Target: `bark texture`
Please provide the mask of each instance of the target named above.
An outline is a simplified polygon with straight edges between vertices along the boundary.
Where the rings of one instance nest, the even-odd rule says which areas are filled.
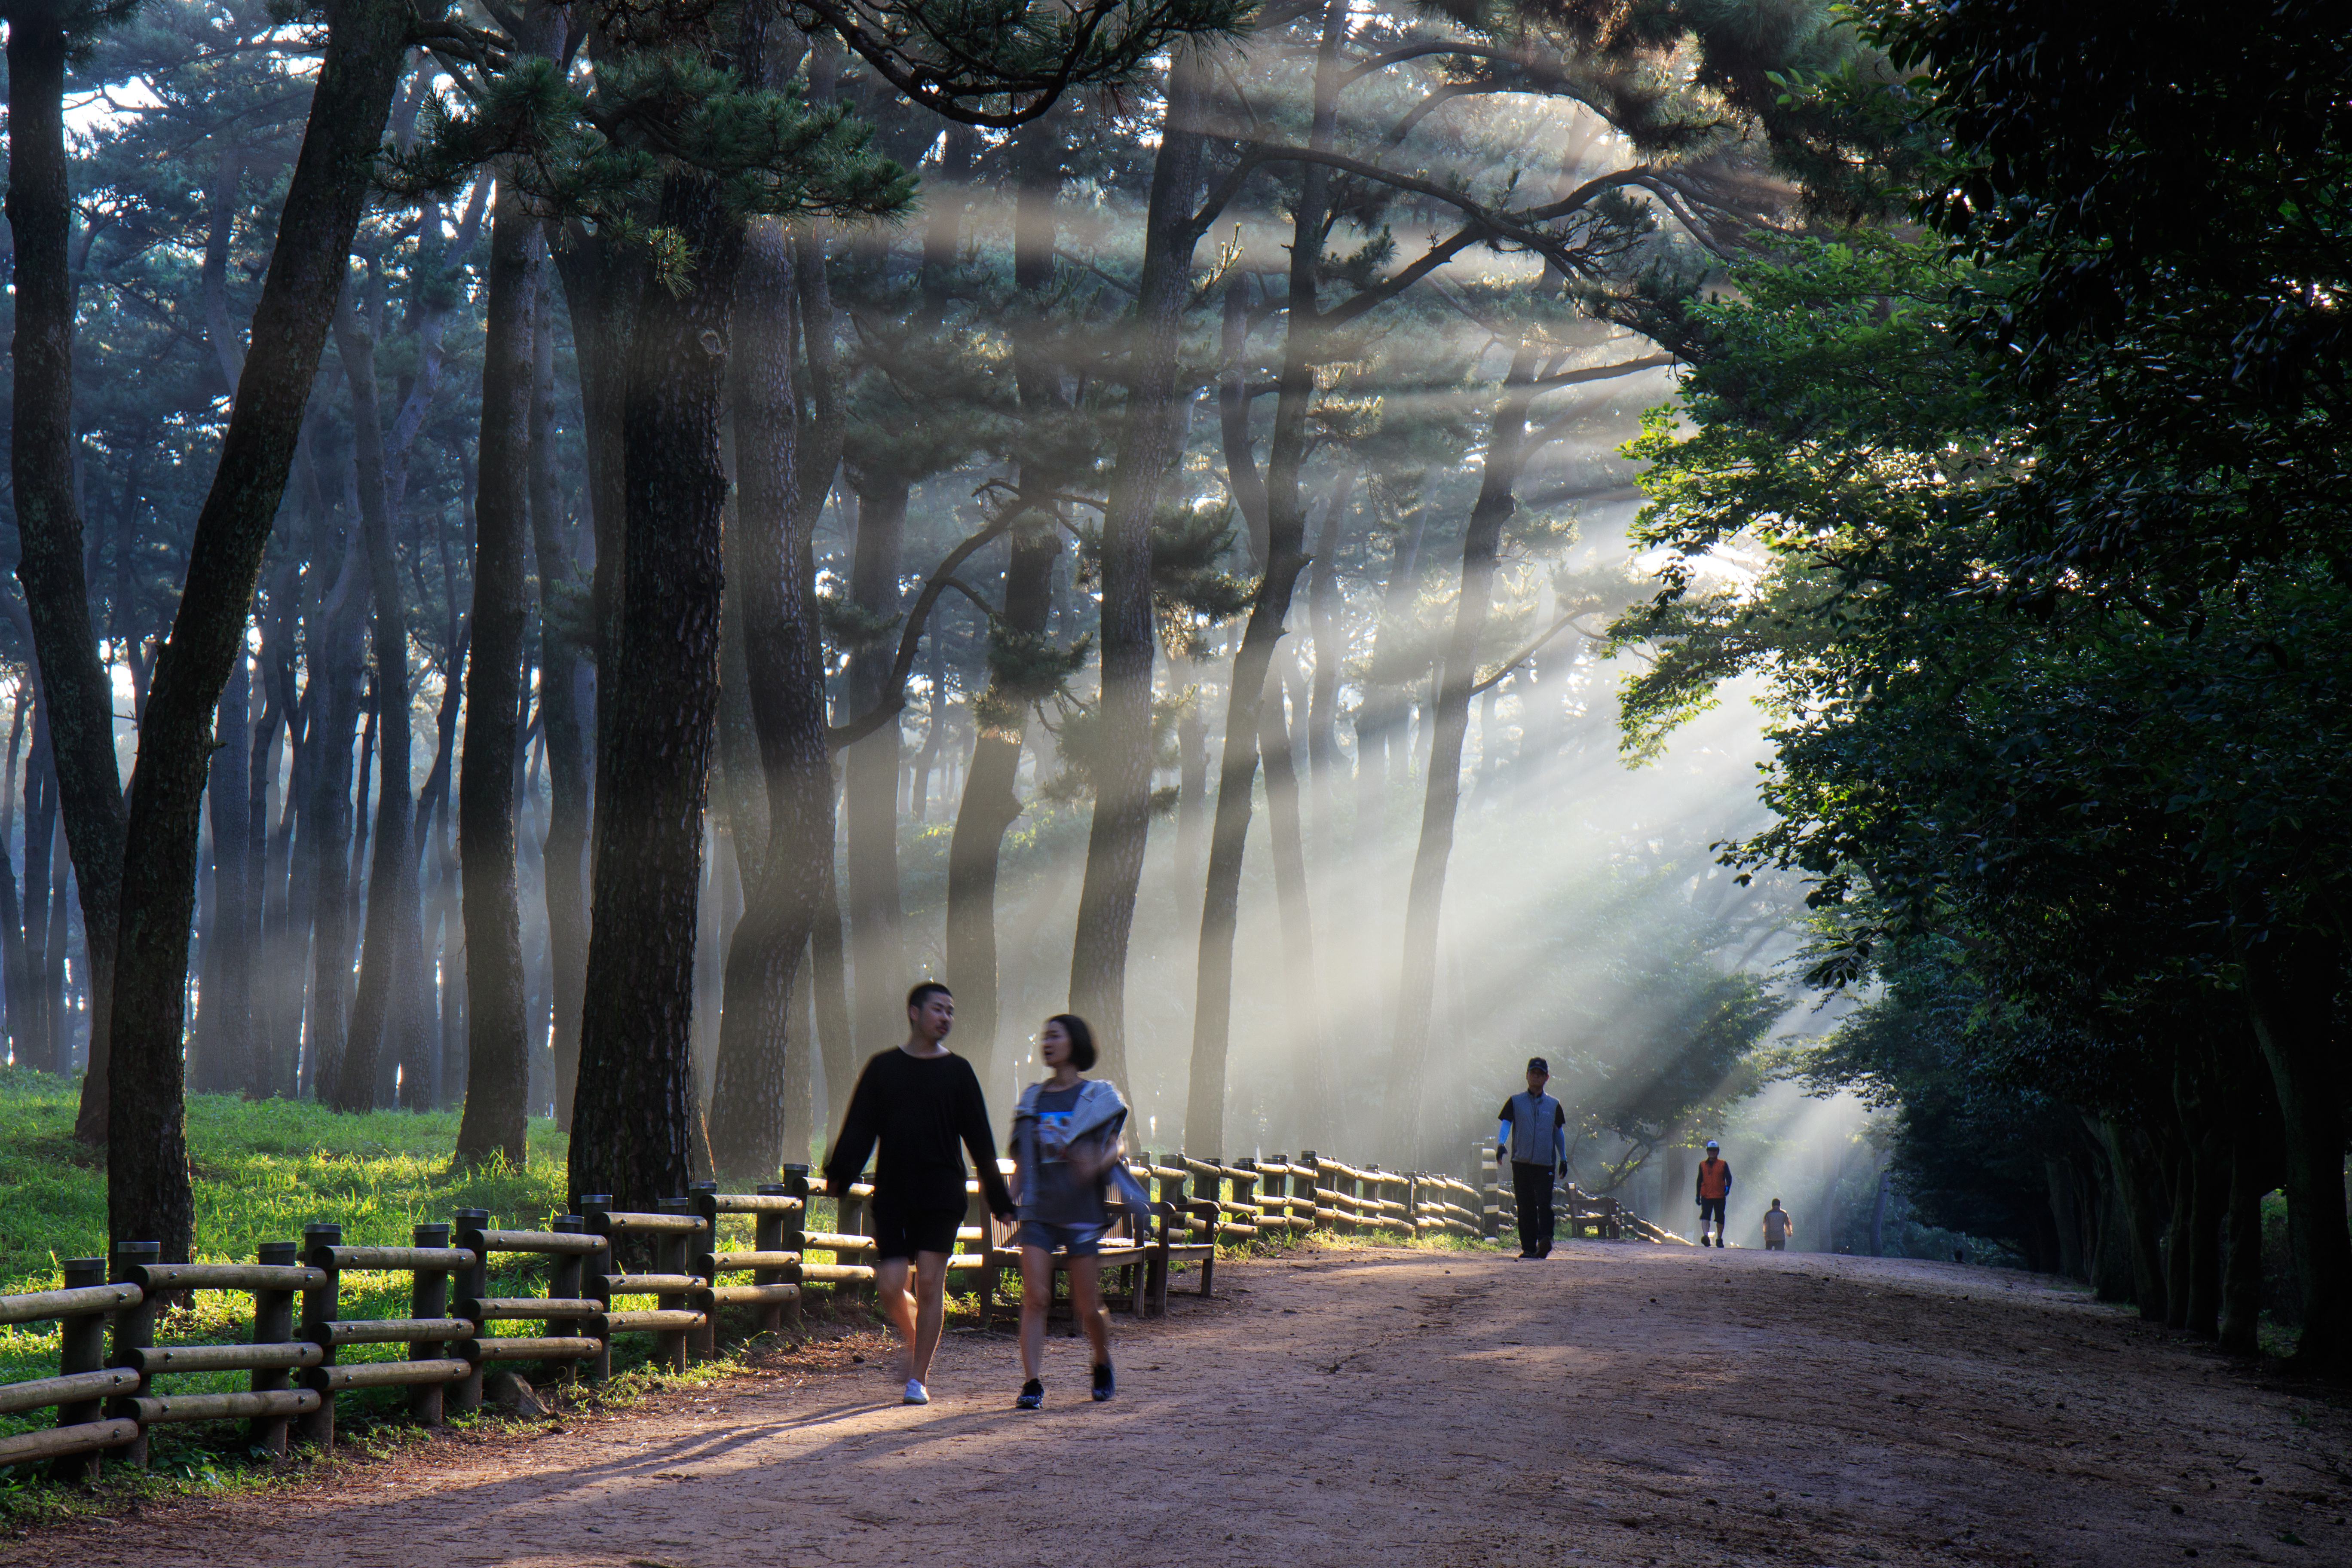
[[[469,614],[465,741],[459,767],[457,818],[467,974],[467,1089],[455,1157],[462,1166],[501,1158],[519,1169],[524,1161],[530,1059],[517,873],[517,757],[523,692],[523,643],[528,624],[529,441],[535,376],[533,327],[539,284],[534,227],[517,194],[502,182],[493,209],[485,335],[473,591]]]
[[[363,1112],[378,1104],[379,1059],[388,1039],[396,1052],[402,1041],[399,981],[408,975],[420,935],[411,839],[415,808],[410,782],[411,725],[406,618],[394,536],[394,521],[376,390],[373,338],[346,298],[336,318],[336,339],[346,379],[351,386],[362,528],[373,626],[376,738],[380,779],[367,887],[366,919],[357,984],[337,1078],[324,1098],[338,1110]]]
[[[679,1194],[709,1155],[694,1093],[690,1038],[698,898],[703,855],[703,818],[718,698],[722,515],[729,488],[720,448],[731,306],[744,234],[711,182],[678,169],[664,177],[656,221],[680,233],[690,248],[691,289],[647,290],[636,325],[623,415],[625,506],[620,650],[610,674],[610,721],[600,727],[593,924],[584,991],[581,1074],[569,1164],[570,1193],[613,1194],[617,1206],[637,1208]]]
[[[806,1080],[806,1067],[793,1058],[793,984],[819,914],[834,839],[833,795],[823,673],[818,653],[811,510],[803,506],[799,485],[798,413],[793,382],[791,310],[793,264],[787,235],[774,222],[762,222],[746,235],[740,276],[731,402],[739,488],[738,523],[748,687],[768,828],[757,865],[744,867],[745,909],[729,948],[710,1134],[714,1168],[773,1180],[784,1158],[794,1076]]]
[[[898,788],[903,746],[899,721],[894,713],[873,732],[843,751],[843,780],[848,916],[856,1037],[864,1054],[887,1049],[903,1037],[902,994],[910,983],[904,947],[897,845]],[[895,623],[899,612],[899,581],[909,488],[901,477],[857,476],[857,521],[849,586],[852,605],[877,621]],[[898,645],[895,637],[878,638],[853,653],[842,684],[852,714],[874,710],[887,688]]]
[[[558,597],[573,579],[574,564],[562,524],[562,488],[559,478],[552,300],[543,277],[534,319],[534,383],[530,444],[530,518],[541,600],[539,703],[549,783],[549,807],[542,844],[541,873],[546,909],[552,1026],[553,1099],[559,1118],[568,1126],[577,1078],[580,1021],[589,923],[585,859],[592,810],[591,742],[582,689],[586,669],[569,617],[553,612]]]
[[[63,112],[70,8],[60,0],[34,0],[8,10],[7,72],[9,168],[5,208],[14,250],[15,333],[10,463],[20,552],[16,572],[24,589],[51,745],[58,799],[75,866],[92,971],[89,1059],[74,1133],[86,1143],[105,1142],[110,1136],[109,1026],[127,823],[115,748],[112,686],[100,660],[89,605],[83,529],[75,495],[72,353],[76,292],[68,257],[71,221]]]

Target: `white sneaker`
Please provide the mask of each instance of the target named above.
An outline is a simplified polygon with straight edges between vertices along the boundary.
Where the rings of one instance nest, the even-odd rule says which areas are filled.
[[[919,1380],[911,1378],[907,1381],[902,1398],[902,1404],[908,1405],[924,1405],[929,1404],[929,1395],[924,1384]]]

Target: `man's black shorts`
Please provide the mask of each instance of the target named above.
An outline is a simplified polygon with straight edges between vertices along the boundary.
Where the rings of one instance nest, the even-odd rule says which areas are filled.
[[[911,1258],[920,1252],[954,1253],[957,1232],[964,1218],[963,1209],[906,1209],[877,1200],[871,1210],[871,1231],[877,1245],[877,1259]]]

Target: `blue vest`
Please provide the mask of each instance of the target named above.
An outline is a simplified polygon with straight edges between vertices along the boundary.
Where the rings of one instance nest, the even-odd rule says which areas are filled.
[[[1553,1163],[1553,1136],[1561,1116],[1560,1102],[1548,1094],[1531,1096],[1524,1091],[1512,1095],[1509,1103],[1512,1115],[1511,1154],[1514,1163],[1549,1165]]]

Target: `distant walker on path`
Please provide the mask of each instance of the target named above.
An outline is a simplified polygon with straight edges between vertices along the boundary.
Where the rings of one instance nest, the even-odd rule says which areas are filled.
[[[1706,1144],[1706,1155],[1697,1171],[1696,1197],[1700,1213],[1699,1245],[1721,1247],[1727,1245],[1725,1235],[1725,1211],[1733,1179],[1730,1166],[1721,1158],[1717,1141],[1710,1139]],[[1714,1224],[1713,1238],[1710,1243],[1707,1227],[1710,1217]]]
[[[1544,1091],[1549,1079],[1548,1062],[1538,1056],[1528,1061],[1526,1092],[1510,1096],[1498,1114],[1497,1162],[1508,1158],[1524,1259],[1546,1258],[1552,1248],[1555,1222],[1552,1203],[1554,1181],[1566,1173],[1565,1111],[1559,1101]]]
[[[1770,1201],[1770,1206],[1763,1216],[1762,1226],[1765,1246],[1768,1250],[1785,1250],[1788,1240],[1794,1233],[1793,1218],[1782,1206],[1782,1199],[1776,1197]]]
[[[825,1167],[827,1192],[844,1197],[879,1142],[869,1226],[876,1245],[875,1278],[880,1304],[907,1351],[905,1405],[929,1404],[926,1380],[943,1328],[946,1272],[965,1213],[965,1169],[958,1141],[971,1154],[980,1185],[991,1213],[1010,1223],[1015,1209],[1001,1173],[982,1088],[971,1066],[942,1043],[953,1026],[954,1002],[946,985],[929,981],[908,994],[908,1040],[869,1059],[851,1094],[842,1129]]]

